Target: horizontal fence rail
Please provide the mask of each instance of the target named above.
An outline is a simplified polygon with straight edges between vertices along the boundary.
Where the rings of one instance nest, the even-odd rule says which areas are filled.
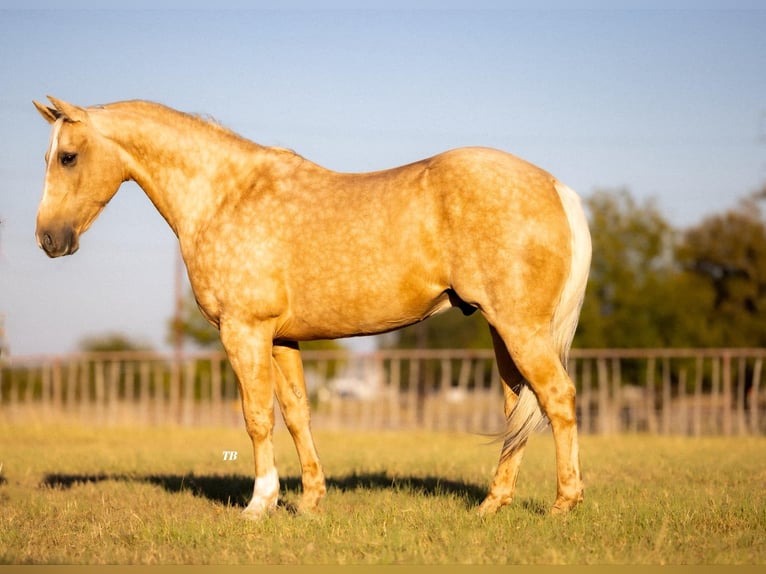
[[[0,422],[76,422],[97,425],[243,426],[237,380],[223,353],[204,353],[176,356],[142,353],[105,353],[39,357],[11,357],[0,363]],[[571,352],[568,368],[577,386],[578,424],[582,433],[605,434],[624,432],[689,435],[766,434],[766,401],[761,382],[766,349],[590,349]],[[504,426],[502,385],[491,350],[383,350],[364,354],[342,351],[303,351],[303,360],[307,389],[312,407],[312,427],[326,429],[417,429],[501,433]]]

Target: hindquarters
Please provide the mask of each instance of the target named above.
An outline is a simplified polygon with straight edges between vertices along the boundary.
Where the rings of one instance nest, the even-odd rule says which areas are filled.
[[[481,310],[488,320],[522,328],[531,323],[546,325],[548,332],[570,274],[573,246],[568,215],[558,189],[565,189],[549,173],[509,154],[484,148],[468,148],[443,154],[432,161],[429,170],[429,183],[439,197],[441,213],[441,243],[451,287],[462,301]]]
[[[491,325],[505,330],[518,341],[509,345],[510,352],[533,333],[547,339],[561,360],[565,362],[580,312],[591,260],[591,244],[587,221],[579,198],[576,193],[542,169],[507,153],[487,148],[463,148],[434,157],[428,164],[428,183],[441,211],[439,232],[449,285],[463,302],[481,310]]]
[[[579,315],[589,268],[591,248],[587,223],[577,195],[544,171],[515,158],[506,159],[497,153],[484,152],[469,168],[445,204],[450,240],[451,286],[463,301],[480,309],[490,324],[501,374],[505,384],[506,412],[508,423],[501,460],[489,495],[481,507],[482,513],[491,512],[511,500],[523,449],[529,436],[546,417],[550,420],[556,445],[558,489],[554,508],[566,511],[582,499],[575,412],[575,386],[566,371],[567,356]]]
[[[507,345],[517,367],[527,374],[517,390],[519,400],[508,416],[503,452],[508,457],[525,442],[530,434],[545,422],[546,414],[550,417],[549,409],[544,406],[551,394],[557,403],[563,402],[563,416],[571,418],[574,425],[575,399],[575,387],[567,373],[568,356],[577,325],[584,297],[591,260],[591,241],[587,223],[579,197],[569,188],[557,182],[556,187],[565,213],[568,233],[568,249],[562,249],[568,258],[568,271],[560,288],[560,294],[550,316],[527,317],[525,325],[519,322],[511,324],[502,343]],[[550,363],[549,372],[530,375],[531,363],[535,363],[535,367],[546,362]],[[534,298],[538,292],[531,286],[529,297]]]

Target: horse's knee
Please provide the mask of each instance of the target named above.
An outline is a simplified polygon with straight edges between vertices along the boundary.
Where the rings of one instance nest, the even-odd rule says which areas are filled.
[[[254,441],[262,440],[268,438],[272,432],[274,424],[273,412],[263,413],[249,412],[245,412],[244,415],[246,430],[251,439]]]

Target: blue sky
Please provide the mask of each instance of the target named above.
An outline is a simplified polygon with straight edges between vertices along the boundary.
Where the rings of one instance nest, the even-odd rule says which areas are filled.
[[[585,196],[597,189],[626,187],[638,198],[654,197],[672,223],[684,227],[736,204],[737,199],[764,186],[766,174],[766,10],[564,9],[549,7],[543,10],[186,10],[2,10],[0,18],[0,308],[13,355],[72,351],[83,336],[117,331],[162,348],[173,307],[174,236],[137,186],[127,183],[82,240],[75,256],[50,261],[34,243],[34,218],[42,187],[48,127],[30,104],[50,94],[82,106],[136,98],[159,101],[182,110],[206,114],[258,143],[286,147],[339,172],[389,168],[462,145],[484,145],[502,148],[542,166]]]

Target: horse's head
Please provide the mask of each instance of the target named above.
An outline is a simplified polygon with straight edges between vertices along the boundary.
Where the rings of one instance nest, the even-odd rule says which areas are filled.
[[[47,167],[43,195],[38,208],[36,234],[38,244],[51,258],[75,253],[79,246],[79,235],[86,231],[126,178],[118,146],[103,136],[94,128],[88,110],[49,97],[54,107],[48,107],[37,102],[33,103],[43,117],[53,126],[46,158]]]

